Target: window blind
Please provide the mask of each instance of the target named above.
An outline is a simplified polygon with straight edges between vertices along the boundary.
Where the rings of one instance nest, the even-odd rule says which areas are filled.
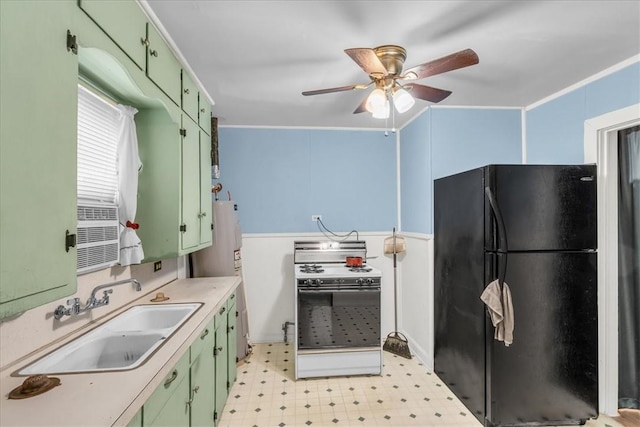
[[[116,204],[118,200],[118,183],[117,156],[119,124],[119,113],[116,108],[79,84],[78,89],[78,137],[77,192],[78,201],[86,201]]]

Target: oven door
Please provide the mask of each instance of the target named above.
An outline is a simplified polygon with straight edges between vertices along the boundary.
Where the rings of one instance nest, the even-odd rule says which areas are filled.
[[[325,350],[355,348],[376,347],[381,346],[380,327],[380,287],[375,288],[345,289],[329,289],[325,288],[303,289],[298,289],[297,314],[298,328],[298,350]]]

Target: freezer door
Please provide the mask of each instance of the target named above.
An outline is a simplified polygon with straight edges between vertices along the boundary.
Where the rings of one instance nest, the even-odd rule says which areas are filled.
[[[500,228],[488,199],[485,200],[485,248],[489,251],[520,251],[597,249],[596,188],[596,165],[492,165],[485,168],[485,181],[491,192],[502,215],[508,248],[500,243]]]
[[[510,288],[514,311],[514,341],[509,347],[494,339],[494,328],[487,319],[486,391],[487,419],[494,425],[533,424],[558,425],[598,416],[597,301],[597,254],[584,252],[508,253],[507,258],[506,282]],[[487,283],[496,277],[495,271],[506,255],[486,254]]]
[[[436,180],[434,184],[434,230],[435,274],[434,278],[435,372],[472,413],[480,420],[484,420],[484,353],[485,337],[484,312],[479,297],[483,289],[484,273],[484,251],[483,212],[484,206],[483,183],[483,169],[471,171]]]

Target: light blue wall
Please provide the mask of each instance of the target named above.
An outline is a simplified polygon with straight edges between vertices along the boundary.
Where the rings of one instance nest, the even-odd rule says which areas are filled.
[[[522,162],[522,144],[521,109],[494,109],[444,108],[442,109],[433,109],[431,137],[432,145],[432,178],[435,179],[489,164],[518,164]]]
[[[238,205],[238,213],[243,233],[318,232],[317,224],[311,221],[311,215],[320,214],[325,225],[333,231],[342,232],[355,229],[359,231],[388,231],[395,225],[396,209],[396,182],[395,137],[386,137],[381,131],[228,128],[221,127],[219,131],[219,149],[223,195],[229,190]]]
[[[520,164],[522,158],[521,131],[521,109],[432,108],[401,131],[401,201],[402,231],[432,234],[433,210],[432,186],[435,179],[488,164]]]
[[[400,131],[401,212],[402,231],[409,231],[427,233],[430,229],[432,221],[431,212],[432,187],[431,182],[431,151],[430,128],[431,110],[429,109]]]
[[[640,63],[635,63],[617,72],[604,77],[526,112],[527,158],[527,163],[577,164],[584,163],[584,121],[640,102]]]

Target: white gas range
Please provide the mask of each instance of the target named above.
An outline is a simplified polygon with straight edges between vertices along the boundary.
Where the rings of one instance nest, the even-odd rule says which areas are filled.
[[[296,333],[295,338],[295,377],[299,378],[370,374],[382,374],[382,347],[380,333],[380,303],[381,271],[365,263],[360,267],[347,267],[345,261],[347,257],[359,257],[366,261],[366,243],[362,241],[336,242],[332,241],[294,242],[295,288],[296,309],[295,314]]]

